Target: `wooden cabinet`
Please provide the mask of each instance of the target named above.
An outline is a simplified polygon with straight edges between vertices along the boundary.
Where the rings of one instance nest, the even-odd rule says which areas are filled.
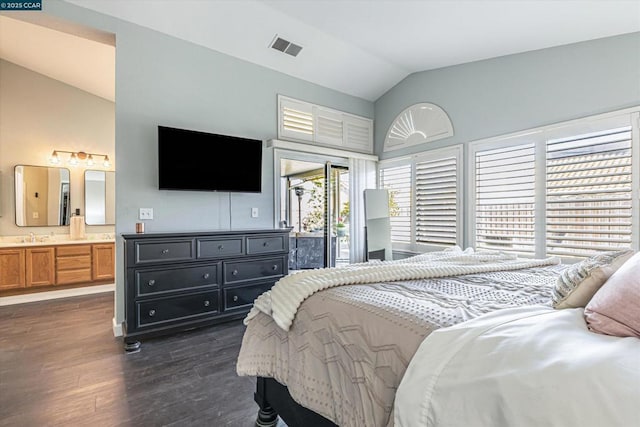
[[[0,291],[14,289],[61,285],[102,283],[113,280],[115,276],[114,261],[114,243],[87,243],[85,244],[63,244],[42,246],[38,245],[0,249]]]
[[[58,246],[56,249],[56,284],[60,285],[87,282],[91,282],[92,278],[91,245],[69,245],[67,246]]]
[[[243,317],[251,307],[255,298],[272,287],[274,283],[288,272],[289,235],[290,229],[271,229],[199,233],[132,234],[123,236],[125,243],[125,350],[136,350],[140,347],[139,339]]]
[[[55,247],[33,247],[25,249],[26,265],[26,287],[32,287],[54,285],[55,283]]]
[[[0,249],[0,290],[12,289],[25,287],[25,253],[24,249]]]
[[[92,247],[92,277],[93,281],[113,280],[115,276],[115,263],[114,244],[94,244]]]

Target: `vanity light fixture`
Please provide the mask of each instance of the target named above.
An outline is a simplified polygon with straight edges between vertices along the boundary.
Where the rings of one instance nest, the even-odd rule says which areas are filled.
[[[71,155],[68,161],[69,164],[74,166],[78,165],[80,160],[86,161],[86,166],[93,166],[95,163],[94,156],[103,157],[103,166],[106,168],[110,167],[111,165],[108,155],[102,154],[81,152],[74,152],[62,150],[54,150],[50,158],[50,162],[53,164],[59,164],[61,161],[59,153],[67,153]]]

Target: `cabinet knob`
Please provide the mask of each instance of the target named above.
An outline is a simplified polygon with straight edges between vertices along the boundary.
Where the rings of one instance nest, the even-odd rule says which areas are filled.
[[[205,300],[204,302],[204,306],[207,307],[210,305],[210,301],[209,300]]]
[[[279,268],[278,267],[277,265],[273,265],[272,268],[273,271],[275,271]]]
[[[263,246],[266,247],[270,244],[269,243],[265,241],[264,243],[263,241]]]
[[[169,253],[169,249],[163,249],[162,252],[162,254],[167,254]]]
[[[223,250],[224,249],[224,245],[220,244],[218,247],[219,250]]]
[[[210,274],[209,273],[205,273],[203,276],[204,279],[208,279],[210,276]]]
[[[153,308],[152,310],[149,311],[149,316],[151,317],[155,316],[156,312]]]
[[[148,282],[148,286],[154,286],[155,282],[155,280],[154,279],[150,279]]]
[[[238,296],[236,295],[234,295],[232,299],[235,303],[236,302],[238,301]]]
[[[238,270],[233,270],[232,273],[233,276],[236,276],[238,274]]]

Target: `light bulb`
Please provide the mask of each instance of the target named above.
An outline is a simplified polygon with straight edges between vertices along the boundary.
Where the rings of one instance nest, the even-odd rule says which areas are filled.
[[[89,153],[86,163],[88,166],[92,166],[94,165],[94,161],[92,155],[90,154]]]
[[[69,162],[69,164],[74,165],[74,166],[78,164],[78,160],[76,154],[77,153],[72,153]]]
[[[109,167],[110,165],[109,157],[106,155],[105,155],[103,164],[105,168],[106,167]]]
[[[57,151],[54,150],[50,158],[50,162],[53,164],[58,164],[60,161]]]

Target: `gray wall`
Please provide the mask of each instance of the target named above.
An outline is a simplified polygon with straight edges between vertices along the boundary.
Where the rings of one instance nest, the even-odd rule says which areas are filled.
[[[273,155],[266,149],[263,162],[263,190],[261,194],[236,194],[196,192],[159,191],[157,173],[157,128],[158,124],[267,140],[277,136],[277,94],[282,94],[360,115],[373,118],[373,106],[371,102],[322,87],[135,25],[56,0],[51,0],[42,4],[46,13],[77,23],[114,33],[116,37],[116,229],[117,235],[134,232],[139,207],[154,208],[154,220],[146,222],[145,232],[164,232],[273,227]],[[122,322],[124,314],[123,261],[122,244],[118,240],[116,264],[116,322]],[[259,218],[250,218],[250,207],[259,207]],[[241,166],[242,159],[236,159]]]
[[[426,149],[467,142],[632,106],[640,105],[640,33],[624,35],[502,57],[412,74],[375,101],[375,151],[383,159],[422,151]],[[429,102],[439,105],[448,113],[454,128],[454,137],[401,150],[382,153],[383,143],[389,127],[397,115],[407,107],[419,102]]]

